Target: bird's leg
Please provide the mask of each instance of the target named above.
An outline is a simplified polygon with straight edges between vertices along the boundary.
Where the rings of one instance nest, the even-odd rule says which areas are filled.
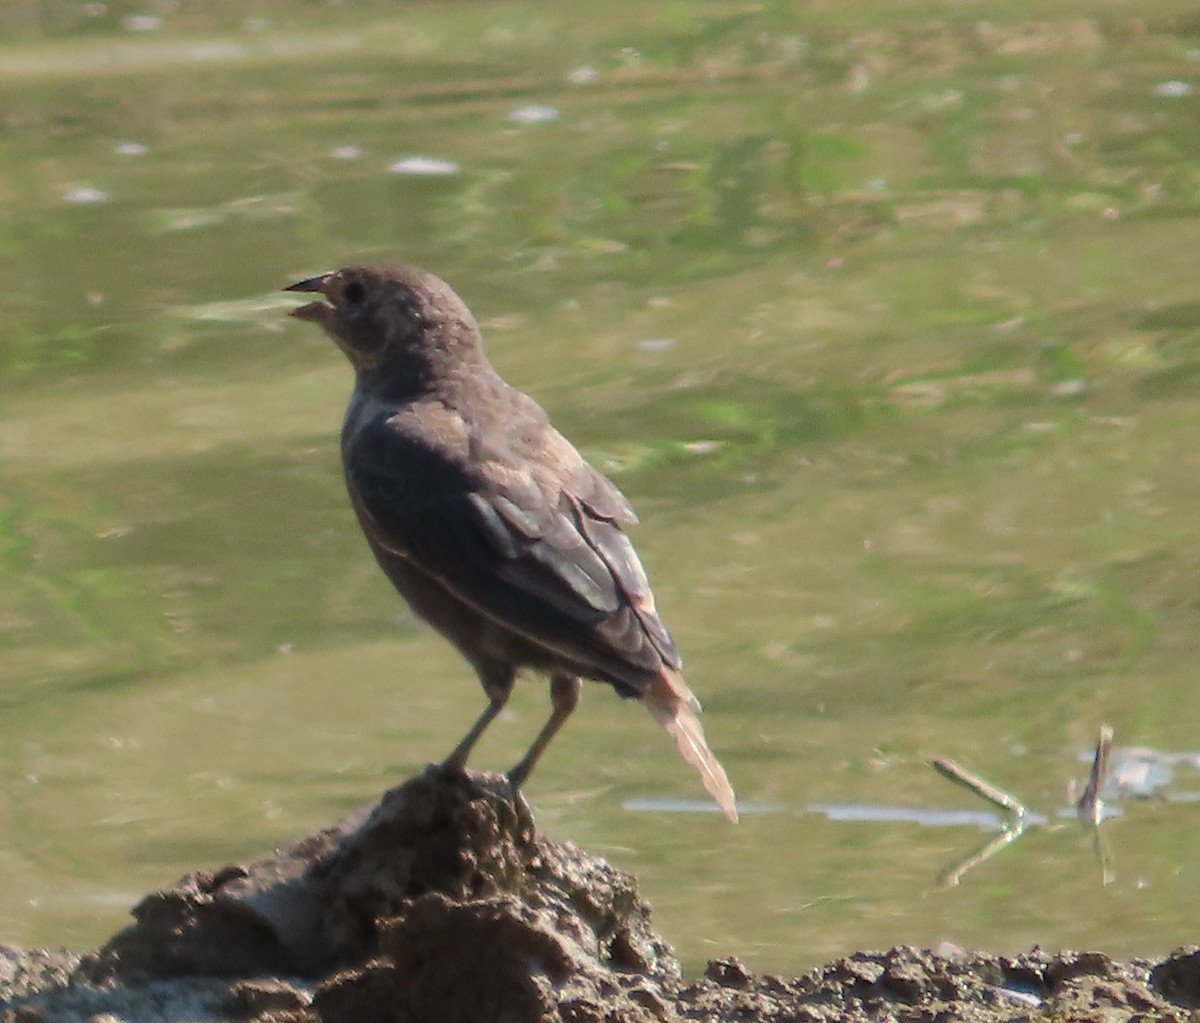
[[[508,773],[508,778],[515,790],[523,785],[543,752],[559,729],[577,706],[581,690],[581,680],[578,676],[556,671],[551,676],[552,713],[525,755]]]
[[[443,768],[450,771],[462,771],[473,748],[479,738],[504,707],[512,691],[515,675],[510,667],[495,665],[476,665],[480,681],[490,700],[489,704],[442,764]]]
[[[444,760],[442,766],[446,771],[461,771],[464,767],[471,751],[476,742],[488,726],[500,712],[505,704],[501,701],[491,700],[481,715],[454,749]]]

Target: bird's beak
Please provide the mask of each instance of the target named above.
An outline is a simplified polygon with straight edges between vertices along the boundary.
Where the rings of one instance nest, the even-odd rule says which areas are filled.
[[[282,290],[290,292],[328,294],[328,287],[335,274],[330,272],[306,279],[288,286]],[[326,302],[316,301],[298,307],[292,310],[290,315],[301,319],[320,323],[324,322],[327,315],[333,311],[333,307]]]

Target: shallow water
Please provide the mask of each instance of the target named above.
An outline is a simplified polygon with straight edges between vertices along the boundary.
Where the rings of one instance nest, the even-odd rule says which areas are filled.
[[[482,692],[452,651],[409,618],[368,555],[343,495],[335,446],[349,370],[311,326],[287,320],[283,283],[358,258],[402,257],[446,276],[479,314],[494,363],[626,490],[643,520],[634,535],[705,709],[708,733],[750,811],[736,829],[708,810],[693,778],[643,712],[595,685],[527,788],[544,830],[601,852],[639,876],[659,924],[693,969],[717,953],[789,973],[858,947],[948,941],[1005,952],[1037,943],[1148,955],[1195,938],[1195,760],[1151,756],[1197,749],[1199,315],[1193,258],[1200,236],[1195,81],[1200,44],[1188,7],[1153,1],[1125,19],[1105,5],[826,5],[673,3],[647,18],[644,5],[615,0],[603,9],[578,4],[272,5],[141,10],[12,3],[0,14],[1,546],[0,941],[85,946],[121,927],[134,898],[190,869],[260,852],[348,811],[448,750],[482,707]],[[1060,811],[1103,722],[1124,746],[1150,750],[1119,816],[1104,822],[1109,884],[1088,832]],[[990,808],[928,768],[947,755],[1013,792],[1047,820],[948,886],[954,867],[997,833]],[[476,767],[509,767],[548,711],[544,685],[526,683],[475,754]]]

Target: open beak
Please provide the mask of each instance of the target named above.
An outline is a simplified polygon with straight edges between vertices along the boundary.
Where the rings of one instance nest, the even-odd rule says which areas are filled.
[[[334,271],[303,280],[288,286],[282,290],[290,292],[313,293],[324,295],[328,294],[328,287],[334,276]],[[333,311],[333,307],[328,303],[321,301],[314,301],[298,307],[291,311],[290,315],[301,319],[319,323],[323,323],[327,315]]]

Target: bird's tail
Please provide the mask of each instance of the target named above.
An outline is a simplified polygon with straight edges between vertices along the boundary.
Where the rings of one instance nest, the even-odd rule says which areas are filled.
[[[723,767],[708,747],[698,715],[700,704],[678,673],[665,671],[640,695],[653,717],[670,735],[682,757],[698,771],[704,786],[730,821],[736,823],[738,819],[735,795]]]

